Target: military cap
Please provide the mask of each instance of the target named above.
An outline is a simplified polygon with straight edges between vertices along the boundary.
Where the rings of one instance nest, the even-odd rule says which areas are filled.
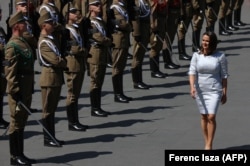
[[[100,4],[102,2],[99,0],[89,0],[89,5]]]
[[[24,22],[27,21],[27,18],[23,16],[22,12],[20,12],[22,11],[18,12],[12,15],[9,20],[8,25],[9,23],[9,27],[11,27],[16,24],[20,22]]]
[[[79,10],[78,8],[71,3],[67,3],[64,7],[62,12],[63,16],[67,16],[65,15],[69,12],[67,11],[70,10],[68,11],[74,13]]]
[[[18,5],[23,4],[27,4],[27,0],[15,0],[15,4]]]
[[[38,25],[42,25],[42,24],[47,22],[56,21],[56,19],[52,16],[50,12],[46,12],[46,13],[40,16],[38,20]]]

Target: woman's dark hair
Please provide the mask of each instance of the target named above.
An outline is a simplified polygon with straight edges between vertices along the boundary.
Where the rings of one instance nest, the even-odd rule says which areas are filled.
[[[210,31],[208,31],[204,33],[203,34],[202,36],[206,35],[207,37],[208,35],[210,40],[209,45],[209,53],[212,53],[216,50],[218,42],[217,37],[215,33]],[[201,52],[203,52],[203,48],[201,44]]]

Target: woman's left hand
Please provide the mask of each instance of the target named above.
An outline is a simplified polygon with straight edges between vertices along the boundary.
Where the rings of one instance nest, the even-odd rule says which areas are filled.
[[[227,102],[227,95],[223,94],[221,98],[221,103],[224,104]]]

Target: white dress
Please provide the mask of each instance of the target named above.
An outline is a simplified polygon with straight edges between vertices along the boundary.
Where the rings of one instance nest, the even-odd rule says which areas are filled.
[[[210,55],[206,55],[196,52],[195,52],[192,57],[189,70],[189,75],[194,75],[196,76],[195,83],[196,92],[197,92],[196,96],[196,100],[198,107],[199,110],[201,114],[216,114],[221,99],[222,93],[222,79],[228,77],[227,59],[226,58],[224,53],[218,52],[213,53],[215,54]]]

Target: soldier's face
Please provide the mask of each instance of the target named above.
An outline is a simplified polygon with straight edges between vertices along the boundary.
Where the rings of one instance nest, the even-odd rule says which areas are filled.
[[[25,32],[26,30],[27,32],[27,23],[24,21],[18,23],[18,28],[21,33]]]
[[[97,13],[100,13],[101,11],[101,4],[99,3],[94,3],[96,4],[91,4],[90,7],[90,11]]]
[[[54,30],[55,22],[53,21],[49,21],[51,22],[47,22],[45,25],[45,29],[46,27],[47,32],[52,33]]]
[[[75,22],[79,19],[78,18],[77,12],[72,13],[74,12],[70,12],[69,15],[69,19]]]

